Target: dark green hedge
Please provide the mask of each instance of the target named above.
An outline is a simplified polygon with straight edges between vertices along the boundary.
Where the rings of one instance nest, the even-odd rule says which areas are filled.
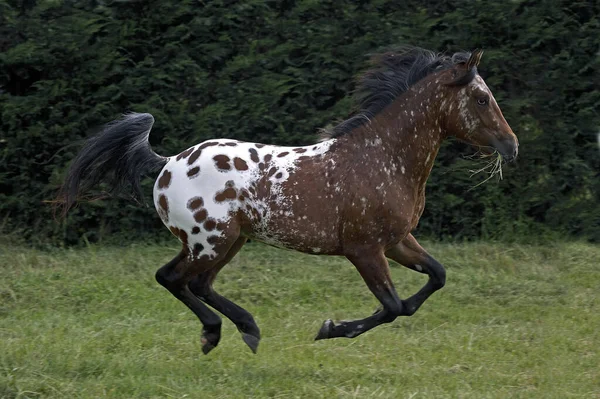
[[[349,1],[70,1],[0,0],[0,214],[4,232],[20,234],[35,242],[68,243],[112,237],[121,240],[167,234],[153,210],[122,199],[104,200],[82,205],[63,224],[53,220],[49,204],[70,161],[79,149],[79,141],[100,125],[128,110],[152,113],[157,120],[150,139],[159,154],[169,155],[214,136],[281,144],[303,144],[315,141],[317,129],[350,114],[353,78],[366,64],[364,55],[395,44],[411,44],[442,51],[483,48],[485,52],[480,70],[521,142],[519,161],[505,169],[505,180],[470,189],[479,181],[467,172],[477,165],[460,157],[471,150],[458,143],[448,143],[441,152],[428,185],[428,204],[418,232],[436,237],[514,239],[566,234],[600,241],[600,155],[595,135],[600,128],[599,49],[600,26],[598,2],[570,1]]]

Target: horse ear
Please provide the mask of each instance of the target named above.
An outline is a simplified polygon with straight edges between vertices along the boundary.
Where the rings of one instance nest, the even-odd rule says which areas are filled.
[[[477,67],[479,65],[481,57],[484,51],[480,49],[476,49],[476,50],[472,52],[466,66],[467,70],[471,70],[473,67]]]

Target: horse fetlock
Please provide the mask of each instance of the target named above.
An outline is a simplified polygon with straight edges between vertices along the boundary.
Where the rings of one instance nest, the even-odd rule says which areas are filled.
[[[351,330],[347,330],[344,334],[345,337],[350,338],[354,338],[363,333],[364,331],[362,330],[363,326],[364,325],[358,325],[356,329]]]
[[[410,300],[406,300],[401,302],[403,303],[402,312],[398,315],[405,316],[411,316],[415,314],[419,307],[414,301]]]

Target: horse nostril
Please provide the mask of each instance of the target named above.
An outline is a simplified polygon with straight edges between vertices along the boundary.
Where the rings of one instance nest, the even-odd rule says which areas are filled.
[[[513,155],[511,160],[513,160],[517,158],[519,150],[519,146],[515,139],[515,141]]]

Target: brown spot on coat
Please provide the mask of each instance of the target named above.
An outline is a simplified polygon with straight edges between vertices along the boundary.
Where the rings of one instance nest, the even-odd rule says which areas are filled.
[[[222,154],[212,157],[215,162],[217,168],[223,170],[228,170],[232,169],[230,163],[229,165],[230,159],[227,155]]]
[[[187,158],[194,150],[194,147],[193,147],[184,151],[177,155],[176,160],[179,161],[179,160]]]
[[[270,196],[271,192],[270,192],[272,184],[270,180],[266,179],[268,180],[261,182],[262,183],[258,185],[257,189],[257,194],[256,194],[258,198],[267,198]]]
[[[206,231],[210,231],[214,230],[217,224],[217,223],[214,219],[210,218],[204,223],[204,227]]]
[[[166,170],[165,170],[161,176],[158,181],[158,188],[160,189],[164,189],[168,188],[171,182],[171,179],[172,175],[170,171]]]
[[[220,241],[219,237],[220,236],[214,235],[207,237],[207,242],[210,244],[214,245],[218,243]]]
[[[197,209],[202,207],[204,205],[202,197],[194,197],[189,200],[187,205],[188,209],[192,210],[193,211]]]
[[[206,219],[208,215],[207,211],[206,209],[202,209],[194,213],[194,218],[196,222],[200,223]]]
[[[289,154],[289,153],[290,152],[286,151],[284,152],[283,152],[279,154],[278,153],[278,157],[280,157],[280,158],[285,156]]]
[[[194,226],[192,229],[192,234],[198,234],[200,232],[200,228],[198,226]]]
[[[176,227],[170,226],[170,230],[175,236],[179,238],[182,243],[186,246],[187,246],[188,242],[188,235],[186,231],[182,229],[180,229]]]
[[[307,151],[305,148],[296,148],[293,150],[297,153],[303,153]]]
[[[278,179],[282,178],[283,174],[280,172],[278,173],[274,176]]]
[[[215,146],[219,144],[218,142],[206,142],[202,144],[197,148],[200,150],[211,146]]]
[[[256,163],[258,163],[260,159],[259,158],[258,153],[255,148],[250,148],[249,151],[251,160]]]
[[[264,157],[264,162],[267,163],[272,159],[272,154],[266,154]]]
[[[179,233],[179,237],[183,244],[187,245],[188,243],[188,235],[186,231],[182,229],[180,229]]]
[[[167,213],[169,212],[168,200],[166,196],[163,194],[162,193],[159,197],[159,201],[158,202],[160,207]]]
[[[271,168],[268,173],[268,177],[272,177],[271,176],[276,173],[277,169],[276,167],[271,167]]]
[[[230,147],[237,146],[237,143],[233,142],[229,142],[224,144],[227,146],[232,146]]]
[[[188,165],[192,165],[199,157],[201,155],[202,149],[200,148],[197,149],[199,150],[194,151],[191,155],[188,160]]]
[[[218,202],[222,202],[228,200],[232,200],[236,198],[237,194],[235,189],[230,187],[218,193],[215,197],[215,201]]]
[[[235,157],[234,160],[234,165],[237,170],[241,171],[248,170],[248,166],[246,162],[242,159],[238,157]]]
[[[261,147],[262,149],[265,145],[264,144],[256,143],[255,146],[260,149]]]
[[[166,196],[162,194],[161,194],[158,201],[159,207],[158,211],[159,215],[164,222],[167,222],[169,218],[169,209],[168,200]]]
[[[189,170],[188,169],[187,176],[190,178],[196,177],[198,174],[200,170],[200,167],[197,166],[193,168]]]

